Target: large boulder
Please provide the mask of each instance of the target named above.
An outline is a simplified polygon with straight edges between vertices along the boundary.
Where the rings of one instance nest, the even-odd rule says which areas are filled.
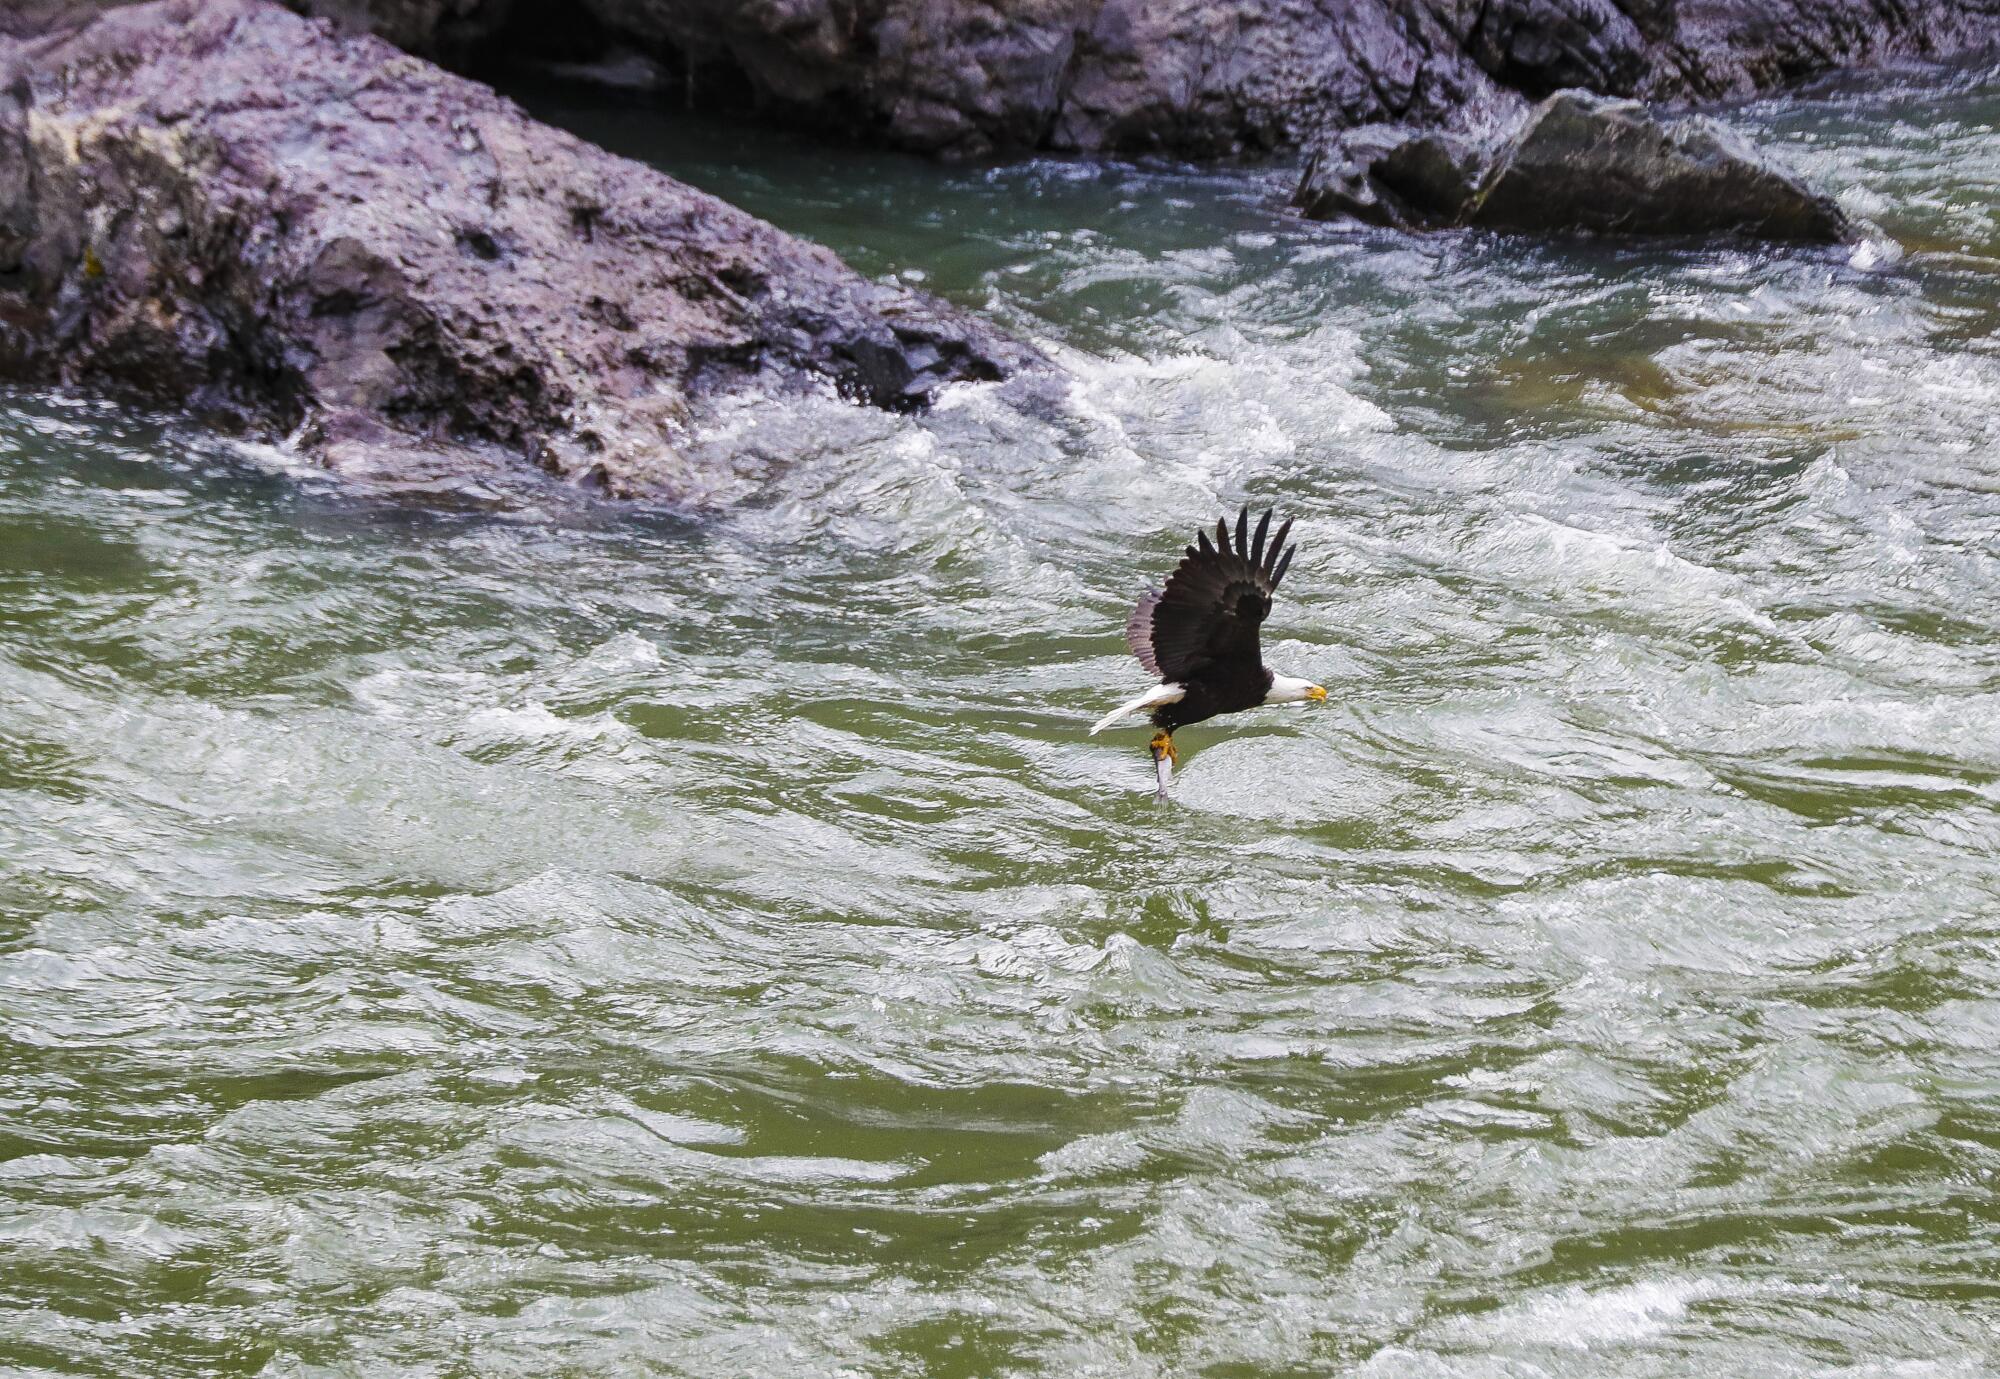
[[[554,49],[621,44],[646,52],[691,103],[734,102],[774,117],[954,157],[1036,149],[1220,154],[1294,147],[1339,129],[1377,123],[1468,127],[1564,88],[1660,100],[1744,95],[1837,67],[1949,54],[1995,42],[2000,0],[1006,0],[289,0],[294,4],[363,20],[424,51],[446,52],[483,39],[490,54],[536,57]]]
[[[557,474],[627,493],[698,499],[710,482],[680,452],[693,405],[716,391],[836,390],[863,403],[907,410],[954,380],[993,380],[1038,363],[1034,353],[935,299],[861,278],[831,255],[698,191],[533,121],[508,100],[367,35],[344,35],[268,0],[161,0],[124,7],[48,4],[37,29],[0,40],[0,377],[119,388],[195,410],[256,434],[291,434],[333,466],[394,470],[422,453],[484,466],[525,456]]]
[[[1294,202],[1309,216],[1322,219],[1349,218],[1405,228],[1468,226],[1539,233],[1585,231],[1607,234],[1693,236],[1732,234],[1772,240],[1830,243],[1850,238],[1853,228],[1838,206],[1728,128],[1701,116],[1665,122],[1640,102],[1607,99],[1580,92],[1560,92],[1532,108],[1510,133],[1481,145],[1462,137],[1399,127],[1379,127],[1337,134],[1310,160]]]
[[[1559,93],[1535,108],[1516,135],[1503,146],[1459,219],[1474,226],[1535,232],[1579,230],[1631,235],[1707,235],[1729,233],[1770,240],[1833,243],[1849,238],[1853,229],[1838,206],[1728,128],[1701,116],[1663,123],[1640,102],[1607,100],[1579,93]]]

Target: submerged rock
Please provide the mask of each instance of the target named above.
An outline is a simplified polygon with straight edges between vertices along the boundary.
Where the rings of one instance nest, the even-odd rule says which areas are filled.
[[[0,40],[0,377],[127,388],[261,434],[290,433],[333,466],[393,472],[398,454],[453,452],[473,466],[526,456],[555,473],[627,493],[696,499],[708,485],[678,446],[694,399],[717,390],[831,388],[877,407],[915,408],[952,380],[995,380],[1039,362],[1033,352],[933,298],[864,280],[830,254],[661,174],[536,123],[510,102],[367,35],[345,35],[266,0],[162,0],[125,7],[41,4],[40,28]]]
[[[1469,226],[1535,232],[1587,231],[1632,235],[1699,235],[1733,233],[1768,239],[1828,243],[1849,239],[1853,229],[1839,207],[1730,129],[1700,116],[1665,123],[1640,103],[1562,91],[1533,108],[1511,134],[1481,146],[1454,136],[1389,127],[1349,132],[1334,138],[1309,164],[1294,202],[1313,218],[1347,217],[1406,228]]]
[[[1660,100],[1746,95],[1838,67],[1953,53],[1995,42],[2000,0],[1009,0],[411,0],[289,0],[297,6],[363,19],[421,51],[444,51],[483,41],[491,55],[546,59],[552,48],[631,47],[654,59],[688,103],[740,108],[915,149],[963,157],[1023,150],[1160,151],[1201,156],[1299,146],[1339,129],[1379,123],[1461,127],[1567,88]]]

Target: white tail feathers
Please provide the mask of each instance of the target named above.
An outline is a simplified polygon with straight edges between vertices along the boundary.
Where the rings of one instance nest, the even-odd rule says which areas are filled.
[[[1145,710],[1180,701],[1185,697],[1185,689],[1179,684],[1165,684],[1156,687],[1148,692],[1121,705],[1097,721],[1089,730],[1091,736],[1113,725],[1126,716]]]

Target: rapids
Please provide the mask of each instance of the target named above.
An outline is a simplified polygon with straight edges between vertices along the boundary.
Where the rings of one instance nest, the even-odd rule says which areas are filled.
[[[1035,406],[967,387],[921,418],[820,401],[717,415],[697,443],[733,476],[734,502],[701,518],[613,504],[538,479],[391,497],[100,402],[0,396],[0,1366],[20,1375],[1368,1376],[1989,1375],[2000,1356],[2000,78],[1924,71],[1730,112],[1874,227],[1852,252],[1406,235],[1307,224],[1279,211],[1294,171],[1046,161],[957,170],[707,125],[665,130],[575,91],[529,93],[535,108],[830,245],[865,271],[917,280],[1051,349],[1075,381]],[[1272,664],[1329,685],[1330,701],[1187,729],[1172,803],[1155,805],[1143,726],[1086,738],[1089,722],[1144,686],[1118,635],[1130,601],[1202,523],[1247,502],[1297,515],[1298,556],[1265,636]]]

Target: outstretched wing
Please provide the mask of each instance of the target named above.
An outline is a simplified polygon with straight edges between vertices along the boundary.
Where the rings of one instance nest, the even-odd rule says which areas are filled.
[[[1169,684],[1212,666],[1236,661],[1261,666],[1258,627],[1268,614],[1272,596],[1289,565],[1294,550],[1285,545],[1292,523],[1289,518],[1267,543],[1272,513],[1268,509],[1250,535],[1246,507],[1237,518],[1233,545],[1226,520],[1217,522],[1213,544],[1203,531],[1160,591],[1149,591],[1133,610],[1127,625],[1127,642],[1142,666]]]
[[[1150,589],[1141,598],[1129,616],[1126,628],[1126,638],[1129,649],[1147,672],[1160,677],[1161,672],[1153,650],[1153,623],[1154,613],[1162,598],[1162,590]]]

